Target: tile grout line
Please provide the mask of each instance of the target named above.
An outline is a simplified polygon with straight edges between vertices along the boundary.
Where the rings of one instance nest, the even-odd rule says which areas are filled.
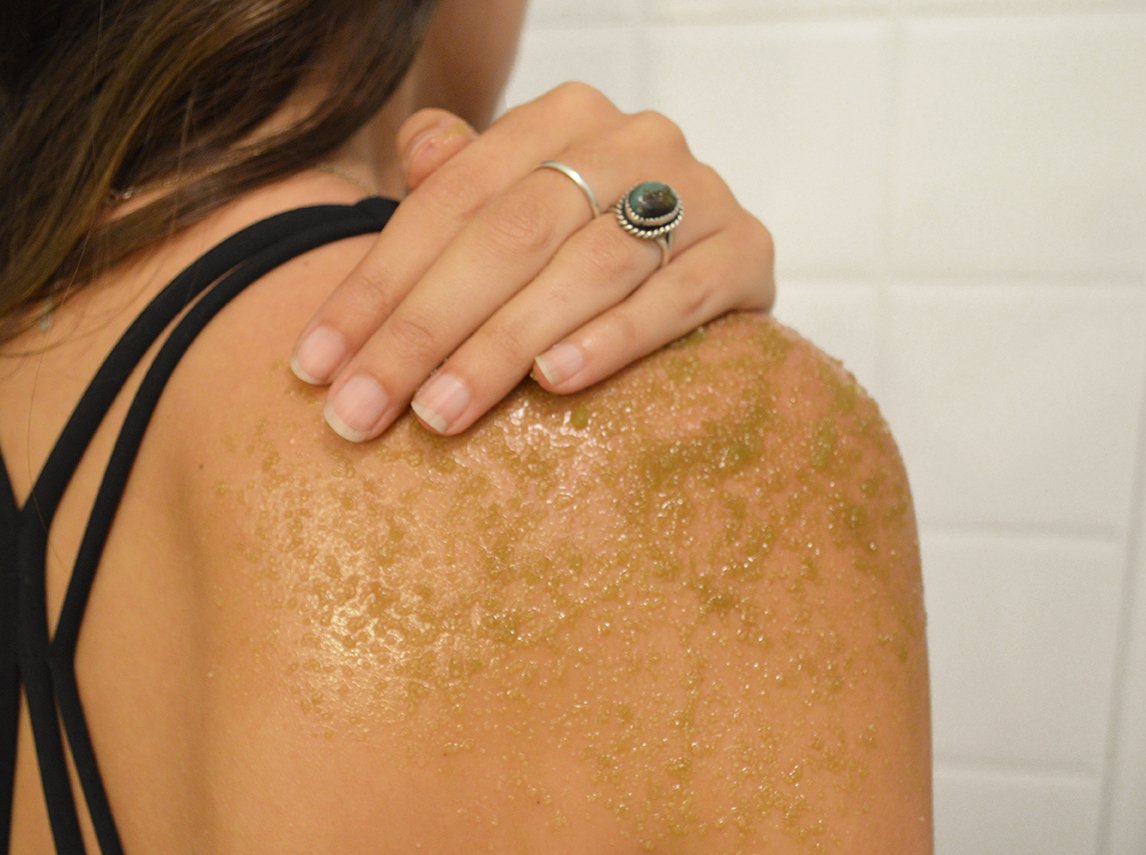
[[[892,256],[895,239],[894,189],[896,185],[896,151],[898,147],[903,118],[903,97],[906,39],[902,15],[897,11],[885,15],[888,43],[887,64],[884,70],[889,94],[885,108],[884,122],[883,161],[881,165],[881,242],[874,267],[871,271],[874,282],[876,316],[872,327],[875,340],[875,376],[872,384],[877,390],[886,391],[890,380],[890,340],[892,296],[891,287],[893,265]]]
[[[1143,367],[1139,402],[1138,441],[1132,463],[1134,474],[1124,547],[1123,564],[1122,596],[1118,617],[1113,679],[1108,700],[1106,742],[1101,776],[1096,848],[1096,855],[1111,855],[1112,827],[1120,815],[1114,804],[1118,790],[1118,780],[1123,763],[1129,762],[1122,752],[1122,731],[1132,725],[1124,705],[1133,645],[1135,600],[1146,596],[1146,591],[1141,589],[1139,576],[1146,576],[1146,491],[1146,366]]]
[[[659,11],[647,16],[645,22],[654,27],[677,27],[700,28],[750,23],[842,23],[886,20],[891,14],[923,20],[939,20],[984,21],[1018,17],[1034,19],[1059,18],[1066,16],[1091,18],[1116,15],[1135,15],[1146,11],[1140,0],[1095,0],[1088,9],[1078,10],[1076,0],[1045,1],[1019,0],[994,2],[989,6],[982,3],[950,2],[935,2],[925,7],[913,6],[908,10],[904,0],[886,0],[886,2],[869,4],[867,8],[856,9],[843,6],[812,9],[802,8],[796,5],[750,11],[742,8],[717,9],[715,14],[702,15]]]
[[[646,21],[642,20],[637,0],[627,0],[628,13],[626,27],[631,43],[630,57],[649,56],[651,38]],[[636,103],[643,109],[650,107],[652,97],[649,63],[631,61],[629,66],[633,69],[636,92]]]
[[[921,519],[918,524],[921,531],[927,531],[937,538],[994,541],[1001,540],[1014,541],[1018,540],[1060,547],[1066,544],[1095,547],[1100,546],[1118,546],[1123,538],[1123,531],[1113,528],[1057,527],[1036,525],[1012,524],[994,524],[985,522],[949,523]]]
[[[1101,779],[1101,770],[1094,768],[1089,769],[1081,765],[1074,765],[1050,763],[1037,760],[1013,760],[978,758],[963,756],[955,756],[948,758],[936,756],[933,766],[936,772],[985,775],[1013,778],[1020,777],[1045,781],[1050,778],[1073,781],[1077,783],[1098,784]]]

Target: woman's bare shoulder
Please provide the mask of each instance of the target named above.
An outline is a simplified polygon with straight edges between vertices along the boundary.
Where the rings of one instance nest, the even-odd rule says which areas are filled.
[[[219,320],[168,411],[191,438],[179,453],[203,568],[242,641],[230,667],[249,672],[230,718],[255,717],[292,758],[292,782],[276,781],[300,803],[315,784],[337,790],[353,778],[357,792],[309,818],[297,817],[294,829],[322,850],[377,835],[373,806],[384,800],[410,845],[432,842],[444,852],[480,837],[495,847],[597,852],[678,840],[678,851],[796,850],[810,841],[869,841],[847,851],[925,852],[929,835],[926,663],[914,522],[907,484],[893,440],[876,406],[838,364],[772,319],[735,315],[716,322],[582,394],[552,397],[527,382],[463,436],[441,439],[404,417],[379,441],[354,447],[333,436],[321,423],[322,396],[290,376],[284,355],[305,314],[266,307],[266,291]],[[255,783],[278,767],[253,759],[243,767]]]
[[[568,504],[633,509],[657,501],[673,490],[684,491],[698,512],[707,504],[726,505],[731,495],[752,500],[759,516],[768,505],[774,528],[794,532],[798,514],[810,508],[839,517],[829,522],[835,546],[856,545],[860,563],[874,544],[861,542],[876,533],[899,536],[908,550],[914,549],[914,522],[907,482],[894,440],[875,403],[841,364],[771,317],[740,315],[726,317],[661,350],[601,385],[572,396],[552,396],[527,381],[472,429],[459,437],[435,437],[407,415],[380,440],[356,447],[337,438],[321,423],[322,392],[298,382],[287,370],[285,355],[294,320],[258,313],[265,298],[242,308],[206,342],[197,380],[184,383],[172,412],[183,429],[194,422],[183,456],[191,479],[212,471],[218,478],[204,496],[276,497],[274,507],[307,506],[314,513],[331,504],[356,507],[367,535],[391,512],[397,496],[405,509],[432,503],[437,509],[460,502],[475,509],[513,504],[530,517],[530,529],[552,516],[576,532],[582,525],[567,513]],[[474,513],[459,510],[432,520],[440,535],[486,527]],[[511,521],[502,509],[507,534],[524,529],[524,520]],[[352,527],[357,514],[344,512],[340,528]],[[258,324],[274,343],[259,342]],[[243,336],[243,313],[251,317]]]

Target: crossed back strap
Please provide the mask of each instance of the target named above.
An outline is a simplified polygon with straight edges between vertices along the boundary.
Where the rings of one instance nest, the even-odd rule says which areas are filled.
[[[98,766],[77,685],[74,664],[80,627],[104,547],[144,435],[163,390],[186,350],[215,315],[245,288],[281,264],[312,249],[344,238],[380,231],[398,206],[393,200],[372,197],[352,206],[324,205],[290,211],[253,224],[217,245],[186,268],[151,301],[111,350],[86,389],[55,444],[23,507],[17,503],[6,468],[0,460],[0,739],[0,855],[8,855],[21,687],[26,694],[42,783],[56,849],[62,855],[82,855],[85,851],[64,748],[69,747],[102,854],[117,855],[124,852]],[[46,596],[46,554],[51,523],[80,461],[125,383],[149,350],[185,309],[187,313],[171,328],[132,399],[93,503],[54,632],[50,635]]]

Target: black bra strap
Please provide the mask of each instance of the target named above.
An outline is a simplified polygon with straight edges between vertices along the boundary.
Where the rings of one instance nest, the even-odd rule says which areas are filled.
[[[381,229],[397,205],[390,200],[368,199],[356,206],[320,206],[286,213],[258,223],[228,239],[193,263],[160,293],[133,323],[102,364],[58,440],[24,508],[17,551],[20,577],[19,626],[20,669],[28,699],[42,779],[58,853],[84,853],[57,716],[62,720],[101,850],[107,855],[119,855],[123,851],[98,768],[75,677],[74,659],[81,623],[99,560],[144,434],[161,393],[183,354],[210,320],[240,291],[285,261],[324,244]],[[223,279],[194,304],[168,336],[135,395],[118,436],[87,525],[53,638],[49,638],[44,559],[48,530],[72,474],[117,395],[142,358],[176,316],[222,275]]]
[[[16,499],[7,470],[0,459],[0,851],[6,851],[10,830],[15,771],[18,728],[20,683],[17,646],[17,625],[18,575],[15,557],[19,511]]]
[[[319,224],[353,213],[357,209],[333,205],[312,207],[284,213],[254,224],[220,243],[190,265],[160,292],[133,322],[105,359],[78,403],[47,460],[29,497],[28,504],[37,506],[45,528],[49,528],[63,494],[98,427],[128,378],[148,350],[176,316],[204,290],[240,262],[282,239],[284,234],[294,234]]]
[[[75,650],[82,617],[111,525],[148,425],[161,394],[183,355],[204,327],[243,289],[286,261],[319,246],[379,228],[376,220],[348,219],[323,224],[308,231],[297,234],[248,260],[207,293],[176,326],[152,363],[134,399],[116,443],[96,499],[81,546],[52,643],[51,660],[56,684],[61,718],[65,726],[75,762],[101,846],[106,855],[119,851],[110,844],[118,844],[113,819],[103,788],[80,701],[74,667]]]

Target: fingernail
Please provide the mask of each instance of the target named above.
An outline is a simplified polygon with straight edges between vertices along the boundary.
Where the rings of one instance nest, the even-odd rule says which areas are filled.
[[[442,124],[434,127],[414,137],[407,148],[407,152],[403,162],[403,168],[408,170],[409,165],[413,163],[417,154],[423,149],[451,137],[457,137],[472,138],[476,137],[476,131],[467,123],[463,121],[456,121],[450,124]]]
[[[547,381],[554,386],[561,384],[579,372],[584,367],[584,358],[581,349],[576,345],[569,343],[560,343],[551,348],[543,354],[536,357],[534,361],[537,368]]]
[[[416,136],[410,143],[406,153],[405,161],[406,165],[413,161],[415,156],[425,145],[429,141],[439,136],[444,132],[444,128],[438,127],[422,133]]]
[[[422,386],[413,399],[411,407],[422,420],[437,432],[445,433],[457,418],[463,413],[470,401],[470,394],[465,383],[451,374],[443,372],[435,375]]]
[[[348,441],[361,442],[375,435],[377,426],[389,403],[389,397],[380,385],[370,376],[359,374],[348,380],[328,402],[324,411],[325,420],[335,432]]]
[[[477,138],[477,131],[467,122],[463,120],[459,120],[446,128],[445,136],[457,136],[469,138]]]
[[[328,326],[319,326],[312,330],[298,343],[292,356],[290,365],[293,372],[300,380],[310,384],[323,384],[329,382],[346,355],[346,344],[341,334]]]
[[[477,134],[468,123],[459,120],[451,123],[442,123],[418,135],[412,140],[408,149],[408,157],[412,159],[415,153],[428,141],[435,138],[459,137],[473,137]]]

